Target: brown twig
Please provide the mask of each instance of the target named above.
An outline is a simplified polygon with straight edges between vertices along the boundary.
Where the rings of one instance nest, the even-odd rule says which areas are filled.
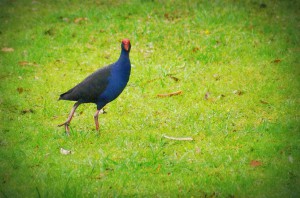
[[[170,93],[161,94],[157,94],[157,97],[169,97],[182,94],[182,91],[180,91],[182,90]]]

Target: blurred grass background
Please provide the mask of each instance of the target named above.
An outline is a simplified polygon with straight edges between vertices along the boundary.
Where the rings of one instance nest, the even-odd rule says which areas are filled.
[[[300,174],[299,121],[299,1],[252,0],[244,1],[140,1],[58,1],[0,0],[0,103],[1,107],[0,178],[1,197],[162,197],[299,197]],[[119,98],[105,107],[108,113],[100,116],[100,135],[94,130],[93,115],[96,109],[94,104],[86,104],[79,107],[71,125],[71,136],[67,137],[63,129],[56,126],[66,119],[73,102],[57,101],[59,95],[75,85],[96,69],[116,61],[120,52],[120,42],[122,38],[130,38],[132,45],[131,55],[132,73],[128,86]],[[193,142],[174,141],[163,138],[163,134],[176,137],[193,137]],[[182,90],[182,95],[158,99],[157,94],[174,92]],[[60,148],[71,150],[71,155],[60,155]]]

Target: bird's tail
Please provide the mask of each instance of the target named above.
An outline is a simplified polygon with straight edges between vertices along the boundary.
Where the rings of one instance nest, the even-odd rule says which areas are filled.
[[[75,96],[73,92],[74,89],[75,88],[71,89],[68,91],[60,95],[60,96],[58,100],[65,100],[76,101],[79,99],[76,97],[76,93]]]
[[[68,92],[61,94],[58,100],[62,100],[67,99],[65,97],[67,93],[68,95]]]

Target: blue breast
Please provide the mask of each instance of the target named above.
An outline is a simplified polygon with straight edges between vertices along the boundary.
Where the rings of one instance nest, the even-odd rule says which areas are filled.
[[[111,74],[108,78],[108,84],[105,90],[101,94],[98,98],[97,106],[103,106],[117,98],[122,92],[126,86],[129,80],[130,73],[131,69],[131,66],[128,54],[121,54],[121,55],[118,61],[112,65],[111,66]]]

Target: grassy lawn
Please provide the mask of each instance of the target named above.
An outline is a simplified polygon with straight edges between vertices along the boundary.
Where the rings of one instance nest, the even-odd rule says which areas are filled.
[[[159,1],[155,0],[113,1],[94,0],[90,1],[24,0],[0,0],[0,189],[0,197],[296,197],[300,197],[300,122],[299,117],[300,87],[299,42],[300,28],[299,1],[254,0],[240,1]],[[120,43],[122,38],[129,38],[132,44],[131,53],[132,72],[129,84],[119,98],[106,106],[107,114],[99,115],[100,133],[96,132],[93,119],[96,108],[95,104],[84,104],[79,107],[71,124],[71,136],[66,136],[64,129],[56,126],[66,120],[74,102],[58,100],[59,95],[75,85],[98,68],[116,61],[120,53]],[[194,141],[179,141],[167,139],[163,135],[175,137],[192,137]],[[170,93],[182,90],[182,94],[170,97],[157,97],[158,94]],[[61,148],[73,151],[71,155],[61,155]]]

